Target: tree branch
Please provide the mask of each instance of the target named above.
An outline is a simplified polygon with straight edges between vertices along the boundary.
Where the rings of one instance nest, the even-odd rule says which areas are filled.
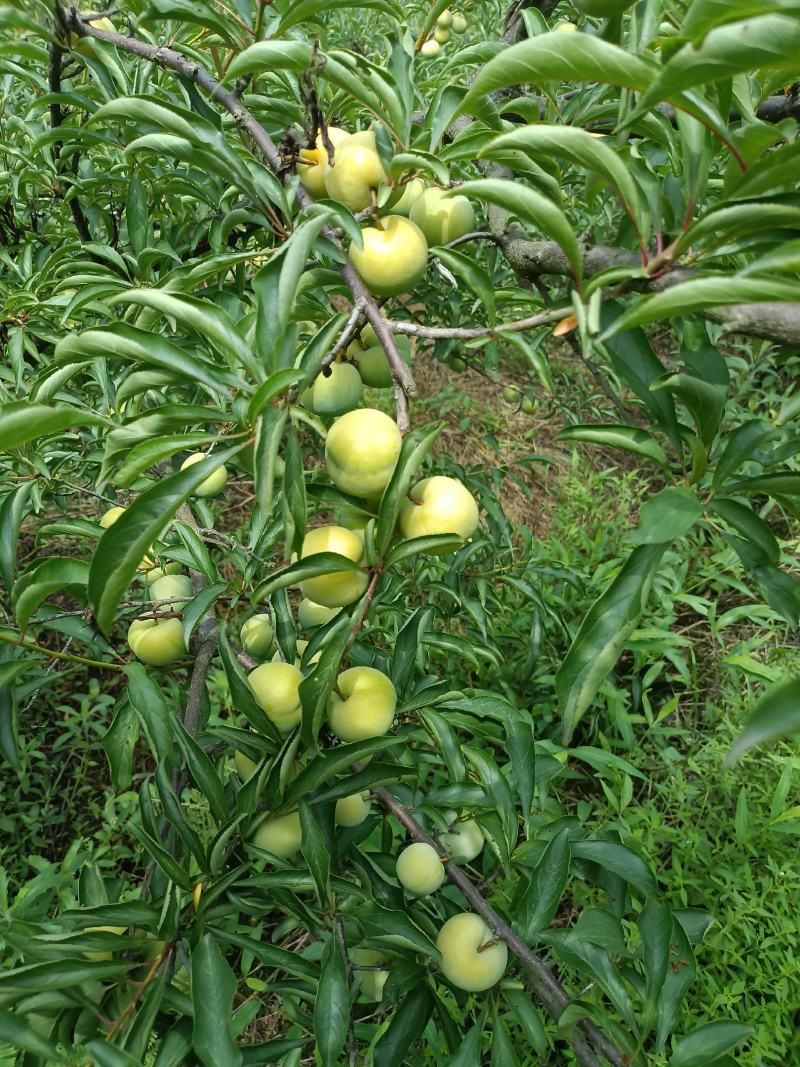
[[[60,94],[62,67],[65,50],[58,41],[54,40],[49,47],[48,84],[51,94]],[[91,243],[92,237],[88,223],[77,196],[73,195],[69,199],[68,203],[75,227],[82,241]],[[52,142],[51,152],[57,175],[67,172],[76,180],[78,167],[78,155],[74,151],[67,168],[61,167],[60,150],[64,142],[60,137]],[[49,107],[51,127],[54,131],[62,126],[64,115],[60,104],[53,102]]]
[[[507,945],[520,961],[529,983],[541,1004],[554,1020],[559,1020],[570,999],[561,985],[544,963],[495,911],[460,867],[448,860],[446,852],[437,841],[421,828],[407,807],[384,787],[373,787],[372,791],[385,809],[394,815],[415,841],[426,843],[435,849],[443,863],[449,879],[461,892],[477,914],[481,916],[495,935]],[[580,1063],[587,1067],[601,1067],[592,1046],[614,1065],[622,1065],[626,1062],[623,1054],[587,1019],[580,1024],[589,1041],[574,1031],[571,1039],[572,1048]]]

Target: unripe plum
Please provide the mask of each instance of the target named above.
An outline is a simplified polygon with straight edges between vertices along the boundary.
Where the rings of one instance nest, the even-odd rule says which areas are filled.
[[[452,828],[440,835],[439,842],[441,846],[447,853],[449,859],[456,864],[469,863],[479,855],[484,845],[484,836],[479,826],[473,819],[457,820],[457,813],[450,811],[447,815],[448,823]]]
[[[396,876],[405,890],[414,895],[421,896],[435,892],[441,885],[445,876],[444,866],[435,849],[426,842],[414,842],[403,849],[397,859]]]
[[[143,663],[153,666],[169,666],[183,658],[186,652],[183,636],[182,622],[176,618],[165,619],[141,618],[131,623],[127,637],[128,644],[135,656]]]
[[[333,572],[304,580],[299,585],[303,596],[328,608],[341,607],[351,603],[363,594],[368,584],[368,575],[358,568]],[[324,526],[309,530],[304,539],[300,555],[302,560],[323,552],[334,552],[356,562],[362,559],[364,551],[363,541],[356,533],[339,526]]]
[[[466,540],[475,533],[479,522],[479,509],[474,497],[458,479],[442,476],[434,476],[418,482],[409,493],[410,500],[403,505],[400,516],[400,525],[403,536],[410,538],[438,534],[454,534]],[[438,555],[444,550],[434,550]]]
[[[302,393],[302,403],[315,413],[321,415],[336,416],[352,410],[357,407],[361,400],[363,391],[362,379],[357,368],[350,363],[334,363],[317,375],[311,386]]]
[[[372,498],[380,495],[390,480],[400,452],[402,437],[394,421],[386,414],[376,409],[364,408],[349,412],[336,420],[328,432],[326,440],[326,463],[328,472],[335,485],[344,492],[360,497]]]
[[[339,675],[337,681],[338,692],[331,693],[329,705],[329,723],[331,731],[342,741],[351,742],[383,735],[390,729],[394,718],[397,696],[394,686],[388,676],[372,667],[357,666],[349,669]]]
[[[412,206],[408,217],[420,228],[430,246],[445,245],[470,232],[474,227],[475,216],[473,206],[465,196],[446,196],[446,190],[431,187],[418,197]]]
[[[489,989],[499,981],[506,969],[508,956],[507,946],[502,941],[492,944],[493,936],[491,929],[480,916],[468,912],[458,914],[450,918],[442,927],[437,938],[437,945],[442,957],[441,968],[445,978],[458,988],[471,992],[479,992]]]
[[[358,271],[370,292],[379,296],[395,296],[409,291],[424,274],[427,266],[428,246],[422,230],[412,219],[399,215],[389,215],[382,220],[380,226],[365,227],[362,231],[363,248],[358,248],[354,242],[349,248],[349,258]],[[416,200],[411,209],[412,214],[420,200]]]
[[[371,807],[368,793],[357,793],[335,801],[335,823],[344,827],[354,827],[361,824],[368,817]]]
[[[260,613],[252,616],[243,623],[240,632],[240,640],[245,651],[256,659],[265,659],[269,657],[274,647],[274,634],[269,615]]]
[[[259,823],[251,837],[253,844],[283,859],[288,859],[296,853],[300,847],[302,839],[302,835],[299,812],[291,812],[283,815],[269,815]]]
[[[222,492],[227,482],[227,470],[224,464],[216,468],[194,491],[194,495],[201,498],[215,496]],[[181,471],[207,458],[206,453],[194,453],[186,458],[181,465]]]
[[[288,733],[300,722],[302,715],[302,707],[299,692],[299,687],[303,680],[303,674],[296,666],[282,662],[270,662],[255,668],[248,676],[248,682],[258,704],[281,733]]]

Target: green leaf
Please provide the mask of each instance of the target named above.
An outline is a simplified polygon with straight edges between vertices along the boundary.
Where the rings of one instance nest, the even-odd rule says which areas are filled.
[[[328,939],[321,967],[319,983],[314,1001],[314,1031],[317,1049],[322,1067],[335,1067],[347,1039],[350,1001],[346,965],[335,931]]]
[[[302,833],[301,852],[314,879],[318,900],[321,906],[329,907],[331,898],[330,889],[331,857],[327,847],[326,840],[315,813],[305,798],[300,800],[299,809]]]
[[[526,84],[541,86],[548,82],[596,82],[640,90],[646,89],[652,82],[654,67],[642,59],[596,36],[585,34],[551,33],[531,38],[504,50],[479,72],[459,109],[459,113],[473,113],[481,98],[499,89]]]
[[[476,263],[474,257],[453,249],[439,247],[435,253],[437,258],[458,278],[462,279],[469,289],[482,303],[486,311],[488,326],[494,325],[496,318],[496,314],[494,284],[488,272]]]
[[[626,846],[614,841],[596,840],[574,841],[572,845],[572,853],[574,857],[596,863],[603,869],[613,872],[635,887],[646,897],[656,896],[658,889],[656,880],[648,865],[636,852]]]
[[[594,699],[601,684],[618,659],[646,604],[651,583],[664,551],[665,545],[640,545],[631,554],[608,589],[597,599],[584,618],[565,658],[556,674],[556,690],[562,713],[562,731],[564,744],[568,744],[579,721]]]
[[[777,563],[780,555],[780,549],[777,539],[765,521],[749,507],[731,498],[720,497],[713,500],[710,505],[710,510],[730,526],[758,547],[772,563]]]
[[[711,30],[700,45],[687,45],[672,57],[639,100],[636,108],[628,118],[626,124],[650,110],[661,101],[673,98],[681,92],[732,77],[738,74],[760,70],[783,69],[795,74],[797,66],[797,56],[800,51],[800,22],[791,16],[776,14],[766,14]]]
[[[650,1031],[654,1025],[657,1012],[659,997],[667,977],[673,921],[672,913],[669,907],[651,898],[646,903],[637,920],[641,938],[647,985],[645,1008],[645,1030]]]
[[[391,478],[381,498],[375,532],[375,549],[377,560],[382,560],[391,543],[399,516],[413,479],[442,429],[440,424],[427,431],[414,431],[406,435],[403,440],[400,453]]]
[[[304,375],[299,369],[285,368],[276,371],[260,385],[258,389],[251,399],[248,406],[248,419],[253,423],[266,406],[274,399],[287,393],[291,387],[303,379]]]
[[[643,213],[638,186],[620,155],[611,147],[588,132],[575,126],[559,125],[548,125],[543,123],[525,127],[494,139],[478,154],[484,158],[493,158],[496,150],[519,149],[538,159],[543,155],[567,160],[595,175],[613,188],[631,219],[638,228]]]
[[[757,702],[746,723],[744,728],[734,743],[725,761],[727,767],[732,765],[748,750],[767,741],[773,741],[800,731],[800,679],[788,678],[771,687]]]
[[[640,510],[639,523],[631,538],[637,544],[672,542],[684,536],[702,515],[703,505],[693,490],[674,487],[668,487],[646,501]]]
[[[181,326],[211,343],[221,354],[233,357],[240,364],[260,377],[260,367],[253,357],[249,345],[236,325],[225,311],[210,301],[175,295],[159,289],[131,289],[114,295],[110,300],[113,304],[132,304],[152,309],[174,320]]]
[[[355,916],[364,933],[364,937],[370,940],[376,940],[421,953],[438,961],[440,957],[434,943],[412,919],[405,911],[393,910],[379,906],[376,902],[365,905]]]
[[[52,1042],[36,1032],[22,1020],[0,1007],[0,1042],[5,1042],[14,1048],[19,1049],[46,1060],[58,1061],[61,1057],[57,1048]]]
[[[551,923],[556,914],[567,883],[570,865],[570,831],[568,829],[554,835],[548,843],[535,869],[531,874],[526,890],[516,903],[515,912],[515,924],[526,941],[532,940]]]
[[[765,420],[755,419],[747,421],[727,435],[724,448],[714,467],[713,484],[716,487],[724,483],[727,478],[734,473],[748,460],[753,458],[758,450],[775,435],[775,430]]]
[[[17,624],[21,630],[26,629],[29,621],[42,602],[55,593],[62,592],[72,595],[85,596],[89,567],[84,561],[62,557],[52,557],[41,562],[21,576],[14,589],[15,611]]]
[[[92,1055],[93,1067],[140,1067],[140,1061],[124,1050],[101,1039],[96,1039],[88,1043],[87,1047]]]
[[[194,432],[186,434],[155,437],[133,446],[127,453],[127,459],[114,475],[113,480],[115,485],[124,488],[130,487],[138,477],[150,468],[166,459],[170,459],[184,449],[195,451],[201,446],[209,444],[215,440],[215,435],[201,432]]]
[[[392,1017],[388,1027],[382,1034],[375,1047],[375,1062],[380,1063],[382,1067],[399,1067],[412,1061],[407,1056],[411,1048],[421,1036],[433,1012],[434,1000],[426,983],[418,985],[407,994]]]
[[[800,13],[800,0],[693,0],[687,12],[681,28],[682,35],[696,42],[702,39],[708,31],[718,25],[770,12],[791,12]]]
[[[92,329],[65,337],[55,346],[54,361],[61,365],[97,359],[123,359],[152,365],[205,385],[218,394],[225,395],[230,387],[247,391],[251,388],[245,380],[235,373],[189,353],[164,336],[118,321],[100,329]],[[130,291],[113,296],[114,303],[130,296]]]
[[[228,449],[216,452],[205,459],[155,484],[139,496],[101,537],[91,562],[88,583],[89,602],[94,612],[98,627],[105,635],[111,631],[116,610],[148,549],[174,515],[178,508],[209,475],[244,447],[239,444]]]
[[[192,952],[191,984],[193,1015],[192,1048],[205,1067],[240,1067],[242,1056],[234,1041],[231,1030],[232,1012],[237,983],[233,972],[224,957],[213,935],[207,931]]]
[[[284,800],[286,804],[291,805],[303,797],[313,797],[319,788],[325,785],[339,774],[351,775],[350,769],[354,763],[362,763],[376,753],[403,743],[398,737],[392,735],[365,739],[354,743],[341,745],[333,749],[321,752],[310,760],[288,787]]]
[[[223,784],[210,758],[194,738],[188,733],[180,719],[176,716],[173,723],[177,739],[183,751],[188,769],[199,790],[208,801],[213,816],[220,823],[226,823],[230,816],[230,809]]]
[[[602,336],[601,341],[614,336],[617,332],[661,320],[689,314],[711,307],[768,301],[789,302],[800,302],[800,285],[773,279],[760,279],[715,275],[708,275],[676,284],[670,288],[636,302],[629,310],[622,314]]]
[[[577,424],[561,430],[557,436],[558,440],[589,442],[607,447],[618,448],[648,457],[666,469],[670,468],[668,458],[663,449],[648,431],[622,424],[604,425]]]
[[[542,232],[560,246],[570,264],[575,278],[580,281],[582,270],[582,257],[579,244],[571,225],[563,211],[551,200],[540,192],[511,181],[490,178],[465,182],[452,193],[478,199],[495,205],[515,215],[523,222]]]
[[[698,437],[705,447],[709,449],[718,431],[725,410],[727,390],[721,386],[709,383],[688,373],[680,373],[668,376],[651,387],[654,391],[661,390],[669,391],[681,399],[690,412],[696,427]]]
[[[82,426],[109,425],[108,420],[91,412],[63,405],[55,406],[32,403],[26,400],[13,402],[0,406],[0,451],[10,451],[30,441],[69,429]]]
[[[320,16],[326,12],[338,9],[369,8],[374,8],[394,18],[400,18],[400,13],[396,5],[387,0],[296,0],[283,16],[274,32],[274,36],[281,36],[290,28],[304,21],[320,21]]]
[[[0,506],[0,576],[6,589],[10,589],[13,585],[17,562],[17,550],[20,528],[27,509],[28,501],[34,486],[34,480],[30,479],[5,495]]]
[[[114,961],[93,961],[73,959],[63,959],[6,969],[0,975],[0,993],[7,989],[16,991],[20,990],[40,993],[48,991],[73,988],[84,982],[121,979],[130,968],[131,964]]]
[[[728,1051],[754,1033],[753,1027],[735,1021],[719,1020],[700,1026],[676,1042],[668,1067],[707,1067]]]

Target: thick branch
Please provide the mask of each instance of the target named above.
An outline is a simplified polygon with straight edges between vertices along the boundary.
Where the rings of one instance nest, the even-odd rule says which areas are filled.
[[[773,302],[723,306],[704,309],[703,316],[722,324],[726,330],[760,337],[786,344],[800,344],[800,303]],[[513,228],[499,242],[512,269],[518,274],[529,277],[547,275],[571,276],[572,272],[568,260],[558,245],[553,242],[530,240],[518,228]],[[583,248],[583,273],[586,278],[615,266],[641,266],[639,253],[603,246]],[[658,292],[698,276],[696,271],[677,267],[643,284],[648,292]]]
[[[122,34],[102,31],[80,19],[74,7],[62,15],[66,29],[81,36],[93,37],[112,44],[119,49],[172,71],[194,82],[231,114],[239,128],[247,132],[274,173],[280,176],[282,163],[277,147],[268,133],[242,103],[235,91],[226,90],[207,70],[167,46],[154,46]],[[396,346],[391,332],[387,327],[375,300],[368,291],[349,259],[345,257],[338,268],[349,288],[355,303],[362,302],[367,319],[372,325],[385,352],[397,384],[395,391],[398,424],[402,431],[409,427],[407,398],[417,394],[414,381]],[[321,233],[339,250],[344,251],[337,231],[332,227],[325,227]],[[301,185],[296,194],[301,208],[307,209],[314,201]]]
[[[496,936],[505,943],[518,958],[540,1003],[554,1019],[558,1020],[570,1001],[566,992],[544,963],[494,910],[481,894],[461,868],[447,859],[447,854],[440,844],[420,827],[409,810],[393,794],[383,787],[374,787],[372,791],[384,808],[395,816],[415,841],[423,842],[433,847],[441,858],[450,881],[457,886],[477,914],[481,916]],[[573,1033],[571,1043],[579,1062],[587,1067],[601,1067],[591,1045],[614,1065],[625,1064],[624,1055],[588,1020],[583,1020],[581,1025],[591,1044],[577,1032]]]

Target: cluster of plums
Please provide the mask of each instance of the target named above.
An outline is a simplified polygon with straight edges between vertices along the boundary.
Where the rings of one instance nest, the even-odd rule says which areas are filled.
[[[450,40],[451,32],[462,34],[467,28],[467,19],[460,13],[446,10],[438,16],[435,29],[432,34],[422,45],[420,49],[421,54],[431,58],[439,55],[443,46]]]
[[[363,501],[365,510],[344,512],[341,525],[323,525],[309,529],[300,548],[301,560],[322,552],[334,552],[360,564],[364,554],[364,526],[378,506],[398,461],[402,439],[394,420],[379,410],[359,407],[334,420],[326,436],[325,459],[328,476],[340,490]],[[305,676],[299,662],[286,663],[277,648],[269,615],[261,613],[249,617],[240,628],[240,640],[247,654],[260,662],[247,677],[254,698],[279,733],[286,736],[299,725],[302,715],[300,688]],[[330,734],[344,744],[388,734],[394,723],[397,695],[390,677],[373,667],[355,666],[341,672],[328,702],[327,723]],[[141,563],[150,600],[167,602],[169,618],[159,617],[160,604],[151,615],[136,619],[129,628],[128,643],[138,659],[152,666],[169,666],[186,655],[180,609],[192,596],[192,581],[173,563],[159,568],[148,555]],[[487,989],[501,978],[507,962],[507,947],[495,940],[481,917],[463,912],[444,922],[437,941],[443,974],[454,984],[470,992]],[[456,478],[435,475],[421,480],[412,487],[398,517],[401,537],[407,538],[449,533],[465,541],[477,531],[480,510],[470,491]],[[369,580],[366,571],[355,568],[307,578],[299,584],[298,625],[309,634],[364,595]],[[436,849],[417,841],[401,850],[396,863],[397,882],[413,897],[435,893],[445,878],[445,867]],[[252,843],[277,860],[290,860],[300,849],[302,834],[298,811],[266,814],[251,834]],[[477,822],[450,811],[438,843],[452,863],[467,863],[476,858],[485,843]],[[380,1000],[389,971],[380,966],[385,955],[368,947],[352,951],[364,997]],[[342,827],[355,827],[366,819],[371,807],[368,793],[356,793],[335,802],[335,822]],[[221,466],[194,491],[204,498],[222,492],[228,475]],[[244,780],[256,770],[256,764],[243,752],[234,754],[237,771]],[[107,529],[125,510],[117,506],[104,513],[100,525]],[[199,453],[184,460],[183,469],[203,457]],[[298,641],[298,656],[306,645]]]
[[[327,197],[356,212],[375,206],[373,224],[362,228],[363,247],[351,243],[348,255],[370,291],[377,296],[395,296],[409,291],[422,277],[427,266],[428,247],[448,244],[471,231],[474,224],[474,210],[466,197],[450,194],[446,188],[427,187],[420,178],[413,177],[404,183],[390,181],[378,151],[375,131],[371,129],[350,133],[329,125],[325,136],[318,134],[314,147],[300,150],[297,168],[301,183],[316,198]],[[391,190],[385,204],[378,208],[378,192],[383,189]]]

